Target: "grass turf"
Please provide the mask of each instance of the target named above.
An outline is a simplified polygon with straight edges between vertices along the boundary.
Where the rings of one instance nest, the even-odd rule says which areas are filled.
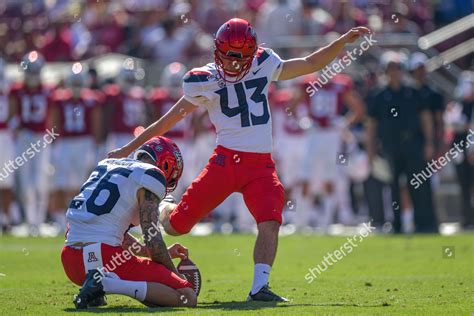
[[[352,252],[330,267],[309,285],[305,279],[308,269],[320,264],[326,254],[340,248],[347,240],[343,237],[330,237],[294,235],[281,238],[277,259],[272,271],[271,284],[274,291],[291,299],[290,304],[244,303],[251,284],[253,271],[252,254],[254,236],[243,235],[167,238],[169,244],[178,240],[190,249],[191,258],[200,268],[204,280],[198,307],[194,309],[178,308],[164,308],[150,309],[129,298],[113,295],[108,297],[109,306],[79,313],[74,310],[71,298],[79,289],[70,283],[64,274],[60,261],[61,239],[26,238],[0,237],[0,315],[66,315],[98,313],[104,315],[167,314],[173,312],[182,315],[239,315],[243,313],[257,315],[356,315],[471,315],[474,311],[474,235],[466,234],[451,237],[431,236],[396,237],[386,236],[370,236],[358,245]],[[454,252],[448,257],[451,250],[443,252],[445,246],[454,247]]]

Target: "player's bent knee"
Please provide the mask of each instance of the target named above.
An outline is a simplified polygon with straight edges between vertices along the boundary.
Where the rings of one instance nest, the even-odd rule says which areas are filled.
[[[197,304],[197,296],[195,292],[192,288],[181,288],[183,289],[178,289],[178,290],[180,297],[180,306],[185,307],[195,307]]]

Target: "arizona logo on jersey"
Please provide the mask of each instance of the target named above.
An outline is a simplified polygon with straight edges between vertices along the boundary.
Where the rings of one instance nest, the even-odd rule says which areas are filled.
[[[97,262],[98,260],[94,252],[89,252],[88,255],[88,262]]]

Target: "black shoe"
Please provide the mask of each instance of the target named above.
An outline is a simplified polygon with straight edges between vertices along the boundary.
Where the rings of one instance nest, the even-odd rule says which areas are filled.
[[[89,302],[88,307],[97,307],[106,306],[107,304],[107,300],[105,294],[104,296],[100,296],[90,301],[90,304]]]
[[[105,295],[101,281],[103,275],[96,269],[92,270],[89,270],[86,276],[86,279],[78,295],[74,297],[74,302],[76,309],[85,309],[95,303],[98,303],[98,300]]]
[[[256,293],[252,295],[250,291],[248,298],[247,296],[247,301],[264,301],[285,302],[289,302],[289,300],[276,294],[271,291],[269,286],[268,284],[263,287]]]

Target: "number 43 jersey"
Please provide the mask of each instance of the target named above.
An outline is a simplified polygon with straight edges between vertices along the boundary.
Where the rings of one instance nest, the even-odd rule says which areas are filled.
[[[162,201],[166,193],[166,180],[161,171],[153,165],[126,158],[127,159],[106,159],[101,161],[81,188],[79,193],[71,202],[66,214],[69,227],[65,243],[69,245],[79,242],[100,242],[115,246],[122,243],[124,234],[131,224],[139,226],[139,208],[137,200],[137,190],[144,188],[152,192]]]
[[[233,83],[226,82],[219,77],[215,64],[211,63],[203,67],[193,69],[185,75],[183,84],[184,98],[195,105],[203,106],[207,109],[211,121],[216,128],[217,136],[217,144],[236,151],[260,153],[272,153],[272,124],[267,95],[270,83],[277,80],[281,72],[282,61],[278,55],[270,49],[260,47],[252,63],[250,71],[239,82]]]

